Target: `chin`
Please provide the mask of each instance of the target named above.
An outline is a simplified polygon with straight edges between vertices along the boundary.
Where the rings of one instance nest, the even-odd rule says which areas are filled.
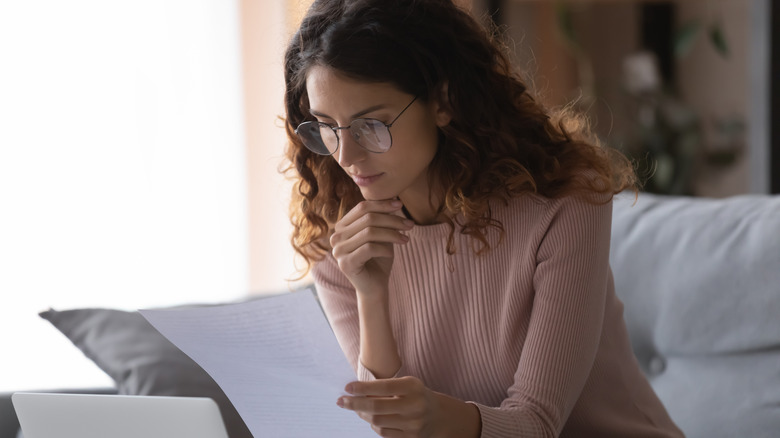
[[[364,199],[370,201],[378,201],[397,198],[398,194],[394,192],[389,191],[385,191],[366,189],[361,188],[361,193]]]

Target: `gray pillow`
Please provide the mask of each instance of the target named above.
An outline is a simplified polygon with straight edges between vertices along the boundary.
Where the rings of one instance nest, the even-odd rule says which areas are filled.
[[[246,438],[252,435],[232,404],[214,380],[198,365],[163,336],[138,313],[107,309],[76,309],[64,311],[50,310],[40,313],[41,317],[49,321],[102,370],[114,380],[119,394],[140,395],[206,397],[212,398],[219,406],[230,438]]]

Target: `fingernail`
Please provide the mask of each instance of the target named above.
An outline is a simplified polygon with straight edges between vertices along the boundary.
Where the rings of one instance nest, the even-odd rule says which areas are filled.
[[[345,391],[349,393],[352,393],[353,391],[353,385],[351,384],[347,384],[345,388]]]
[[[410,227],[414,225],[414,223],[413,221],[408,219],[404,219],[403,222],[404,225],[408,227]]]
[[[401,207],[403,205],[401,201],[399,200],[395,200],[391,201],[391,206],[396,207]]]
[[[342,408],[344,407],[344,401],[341,397],[337,399],[337,405]]]

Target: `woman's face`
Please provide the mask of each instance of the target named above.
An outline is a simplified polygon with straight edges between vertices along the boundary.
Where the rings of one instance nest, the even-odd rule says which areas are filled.
[[[392,137],[392,147],[385,153],[369,152],[361,147],[346,130],[339,130],[339,148],[332,156],[358,186],[366,200],[379,200],[399,197],[405,202],[429,197],[427,170],[437,150],[438,138],[437,127],[446,125],[450,119],[437,102],[426,103],[420,97],[403,112],[390,129]],[[327,67],[315,66],[308,73],[306,82],[311,114],[319,121],[334,126],[347,127],[355,118],[374,118],[386,124],[391,123],[415,97],[401,91],[392,84],[359,82],[348,78]]]

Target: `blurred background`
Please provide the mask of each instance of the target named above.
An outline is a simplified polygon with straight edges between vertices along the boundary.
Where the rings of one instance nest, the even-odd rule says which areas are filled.
[[[768,137],[769,60],[771,32],[770,1],[741,0],[631,1],[605,0],[533,1],[480,1],[479,7],[490,15],[512,42],[518,65],[525,70],[546,103],[553,106],[570,104],[589,115],[595,129],[605,144],[623,151],[637,162],[640,173],[646,180],[645,190],[657,193],[719,197],[749,192],[771,191]]]
[[[279,173],[284,149],[282,53],[310,0],[141,0],[129,2],[31,0],[26,2],[0,1],[0,314],[0,391],[112,385],[112,381],[36,313],[49,308],[102,307],[128,309],[195,303],[223,302],[294,287],[295,257],[289,245],[290,226],[287,215],[290,184]],[[588,114],[601,140],[634,158],[650,192],[720,197],[746,193],[780,193],[780,157],[777,90],[769,80],[778,77],[778,9],[768,0],[689,0],[667,1],[601,0],[460,0],[474,15],[499,26],[520,69],[548,106],[572,105]]]

